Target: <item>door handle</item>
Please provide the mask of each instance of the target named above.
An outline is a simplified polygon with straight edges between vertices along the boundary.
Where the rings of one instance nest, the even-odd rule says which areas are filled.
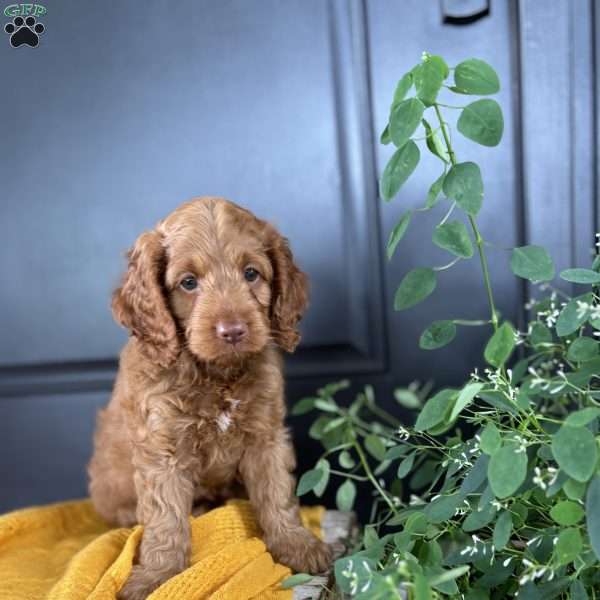
[[[443,24],[456,25],[467,25],[475,22],[489,15],[490,13],[490,0],[440,0],[443,20]]]

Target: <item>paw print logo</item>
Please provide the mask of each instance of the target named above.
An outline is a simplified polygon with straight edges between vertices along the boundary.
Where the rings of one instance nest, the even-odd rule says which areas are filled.
[[[25,18],[18,16],[13,19],[12,23],[7,23],[4,28],[5,32],[10,35],[10,44],[15,48],[23,45],[27,45],[31,47],[36,47],[39,42],[39,35],[43,33],[45,29],[44,25],[36,21],[35,17],[29,16]]]

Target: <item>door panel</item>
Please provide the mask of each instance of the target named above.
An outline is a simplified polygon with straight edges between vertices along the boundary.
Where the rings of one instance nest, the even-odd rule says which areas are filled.
[[[354,262],[377,264],[377,254],[358,255],[369,232],[365,226],[356,231],[356,219],[374,211],[374,205],[365,206],[354,187],[363,185],[357,175],[347,181],[346,149],[359,134],[350,102],[345,115],[336,114],[341,73],[333,64],[344,50],[330,28],[333,7],[322,1],[186,2],[178,4],[177,18],[167,3],[120,3],[118,16],[99,3],[62,2],[46,14],[47,29],[38,49],[1,47],[0,64],[20,79],[10,89],[0,125],[10,143],[5,146],[6,198],[15,199],[0,206],[0,220],[9,223],[0,255],[0,271],[13,281],[2,293],[1,310],[7,315],[0,347],[0,366],[8,367],[114,359],[126,336],[113,322],[108,307],[110,294],[124,266],[122,256],[138,235],[191,196],[222,195],[239,202],[275,224],[292,242],[298,261],[311,275],[313,308],[303,322],[304,348],[345,349],[373,366],[384,358],[381,343],[364,341],[367,323],[380,320],[379,282],[352,284],[346,275]],[[310,366],[311,371],[326,368],[322,359]],[[361,161],[360,145],[353,153]]]
[[[523,306],[532,290],[510,274],[508,247],[528,243],[547,245],[560,266],[584,266],[594,242],[596,162],[594,60],[597,13],[590,1],[542,3],[533,0],[491,1],[489,14],[475,20],[445,20],[440,8],[458,3],[379,0],[184,0],[176,5],[162,1],[97,3],[64,0],[47,5],[44,35],[38,48],[11,48],[5,38],[0,45],[0,66],[10,79],[0,98],[0,163],[4,192],[0,206],[0,279],[0,510],[86,494],[85,466],[90,454],[95,411],[108,400],[125,332],[113,323],[109,308],[110,294],[125,266],[123,255],[139,235],[189,197],[205,194],[228,196],[276,224],[290,240],[298,261],[312,280],[312,305],[303,323],[303,345],[286,363],[290,402],[326,383],[350,375],[356,387],[371,382],[385,405],[397,412],[391,392],[395,385],[433,378],[438,386],[460,383],[478,363],[490,328],[462,328],[452,346],[432,353],[417,350],[418,337],[432,319],[486,317],[489,313],[477,256],[440,274],[437,291],[421,305],[401,314],[392,311],[393,292],[409,268],[447,264],[451,258],[432,244],[429,235],[449,206],[443,202],[433,211],[417,214],[391,263],[381,258],[389,232],[405,210],[422,205],[429,185],[441,172],[439,161],[422,151],[422,164],[390,204],[378,200],[377,179],[392,151],[378,143],[397,79],[426,51],[443,54],[451,64],[476,55],[497,68],[504,87],[498,97],[506,118],[502,145],[489,150],[453,135],[459,161],[474,159],[481,165],[486,188],[479,229],[493,246],[488,249],[495,295],[503,316],[522,326]],[[308,435],[310,415],[291,420],[301,471],[313,466],[320,448]],[[458,113],[445,112],[453,124]]]

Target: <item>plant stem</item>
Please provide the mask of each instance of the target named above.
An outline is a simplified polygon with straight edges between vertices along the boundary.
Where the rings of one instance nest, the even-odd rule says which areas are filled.
[[[383,409],[374,404],[372,405],[366,405],[368,409],[374,414],[378,416],[383,420],[386,421],[395,428],[397,428],[403,423],[399,420],[389,413]]]
[[[394,515],[398,515],[398,512],[392,501],[389,498],[386,492],[380,485],[376,478],[372,472],[365,455],[359,443],[355,441],[355,447],[358,454],[365,473],[379,493],[387,503]]]
[[[490,307],[492,324],[495,331],[498,329],[498,318],[495,306],[491,285],[487,261],[483,245],[483,240],[473,217],[470,215],[468,217],[475,235],[477,245],[487,294]]]
[[[470,215],[468,215],[469,220],[474,234],[476,243],[478,250],[481,265],[491,313],[491,322],[495,332],[498,327],[498,318],[496,310],[492,291],[486,254],[484,248],[484,242],[476,223],[475,219]],[[438,104],[436,103],[434,108],[439,121],[441,130],[450,160],[453,166],[457,163],[455,154],[451,145],[445,123],[441,114]]]

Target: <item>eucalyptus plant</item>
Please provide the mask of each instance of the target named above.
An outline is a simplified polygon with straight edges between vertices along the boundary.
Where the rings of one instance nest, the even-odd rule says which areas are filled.
[[[481,170],[474,161],[458,162],[445,111],[458,110],[457,132],[476,143],[492,147],[502,141],[503,114],[497,101],[486,96],[459,107],[439,102],[441,92],[460,98],[494,95],[501,87],[493,67],[478,59],[465,60],[451,70],[441,57],[424,53],[422,61],[399,80],[380,142],[396,146],[381,179],[381,198],[391,202],[419,164],[421,145],[439,159],[440,173],[427,192],[423,207],[406,211],[392,231],[386,249],[391,259],[416,212],[432,210],[444,197],[448,207],[432,235],[432,243],[449,252],[453,259],[443,266],[416,267],[402,278],[394,298],[395,310],[407,310],[434,292],[438,277],[457,263],[478,255],[490,318],[481,320],[458,319],[433,321],[420,336],[419,347],[430,352],[452,342],[458,326],[487,326],[491,335],[483,351],[483,368],[475,368],[463,386],[431,392],[430,387],[416,384],[395,391],[395,399],[401,407],[418,411],[414,425],[409,427],[378,404],[369,385],[351,402],[343,400],[348,382],[330,384],[296,404],[291,414],[319,411],[309,433],[325,447],[316,466],[301,476],[296,493],[321,495],[337,480],[336,502],[340,510],[351,510],[359,492],[372,498],[370,519],[349,554],[335,561],[335,597],[432,599],[445,597],[478,600],[517,597],[521,600],[563,598],[578,600],[600,597],[600,477],[598,459],[600,400],[600,303],[600,259],[587,268],[567,269],[558,276],[581,287],[582,293],[572,298],[551,284],[556,274],[552,259],[541,246],[514,247],[509,264],[514,274],[536,284],[539,291],[527,306],[529,322],[522,332],[497,312],[483,240],[476,221],[485,196]],[[310,577],[299,574],[288,585]]]

